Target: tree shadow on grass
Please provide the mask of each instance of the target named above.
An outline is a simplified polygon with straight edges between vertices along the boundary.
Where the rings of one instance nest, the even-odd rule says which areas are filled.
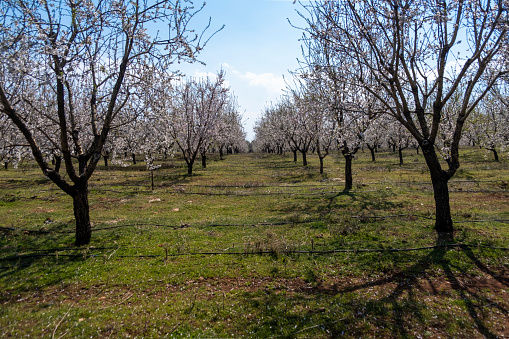
[[[436,248],[429,254],[421,259],[418,263],[399,273],[376,281],[348,287],[338,290],[339,293],[353,292],[378,285],[385,285],[391,283],[397,283],[396,288],[387,296],[378,300],[374,300],[367,303],[367,309],[376,310],[378,305],[391,305],[394,323],[402,325],[393,327],[393,335],[399,337],[412,336],[405,329],[404,325],[410,313],[415,320],[425,324],[424,309],[418,306],[419,302],[415,297],[415,292],[420,287],[419,279],[426,279],[435,292],[437,291],[434,286],[435,282],[433,278],[426,275],[426,270],[430,269],[433,263],[442,269],[451,288],[457,295],[456,299],[462,301],[475,325],[480,334],[488,338],[497,338],[496,334],[487,326],[480,313],[482,305],[493,305],[506,315],[509,311],[502,306],[494,303],[488,298],[479,293],[465,287],[453,270],[454,266],[446,257],[447,251],[446,242],[452,240],[443,235],[439,235]],[[460,247],[461,251],[482,271],[495,278],[505,286],[509,286],[507,279],[499,277],[484,266],[468,247]],[[375,316],[383,316],[383,313],[373,312]],[[461,276],[467,272],[460,272]],[[408,305],[415,305],[409,309]],[[408,296],[406,301],[404,295]]]
[[[0,252],[0,301],[8,301],[18,293],[38,291],[42,289],[59,283],[75,274],[74,263],[83,261],[85,249],[77,248],[72,245],[72,234],[42,233],[31,233],[11,234],[8,239],[4,233],[3,245]]]
[[[353,213],[360,213],[364,211],[370,211],[370,212],[391,210],[401,208],[404,204],[392,202],[387,198],[395,194],[391,192],[383,192],[383,195],[377,195],[370,192],[361,192],[343,191],[328,197],[328,201],[326,205],[324,205],[321,211],[323,216],[330,215],[334,210],[346,211],[350,211]],[[342,202],[337,201],[340,198],[350,198]]]
[[[504,288],[509,286],[508,279],[496,273],[483,264],[470,248],[465,246],[452,248],[445,246],[453,240],[440,234],[434,249],[415,263],[407,268],[376,280],[366,281],[348,286],[343,283],[339,286],[316,286],[283,298],[275,293],[255,297],[252,304],[265,320],[256,326],[256,336],[272,335],[276,337],[292,338],[302,336],[336,337],[341,336],[356,337],[361,336],[404,337],[414,337],[417,332],[422,334],[429,329],[428,335],[458,335],[458,331],[490,338],[497,338],[497,334],[489,316],[495,311],[508,317],[509,311],[504,304],[495,302],[480,289],[468,285],[463,278],[471,278],[467,271],[455,264],[447,254],[451,250],[457,250],[459,254],[463,254],[480,270],[494,279]],[[472,327],[464,330],[465,321],[474,323]],[[460,313],[459,319],[455,318],[455,311]],[[444,273],[431,275],[438,270]],[[302,313],[302,307],[310,310]],[[373,290],[380,294],[369,294]],[[443,293],[444,285],[447,292]],[[488,311],[484,307],[491,307]]]

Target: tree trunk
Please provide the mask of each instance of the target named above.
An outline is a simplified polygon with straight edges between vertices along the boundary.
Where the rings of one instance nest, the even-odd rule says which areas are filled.
[[[400,148],[402,147],[398,148],[399,160],[399,166],[402,166],[403,164],[403,157],[402,148]]]
[[[132,161],[135,166],[136,164],[136,157],[135,153],[132,153]]]
[[[103,157],[104,161],[104,165],[107,169],[108,167],[108,155],[104,155]]]
[[[201,158],[202,168],[206,168],[206,158],[207,160],[206,153],[204,152],[202,153],[201,154]]]
[[[345,190],[349,190],[352,189],[353,185],[352,166],[352,156],[348,154],[349,155],[344,155],[345,161]]]
[[[493,149],[490,150],[492,151],[494,156],[494,160],[497,162],[499,162],[499,158],[498,153],[494,147]]]
[[[377,147],[370,147],[368,146],[369,149],[371,154],[371,158],[372,162],[375,162],[376,161],[375,156],[375,148]]]
[[[323,165],[324,161],[324,157],[319,157],[320,165],[320,174],[323,174],[324,170],[324,166]]]
[[[448,180],[440,176],[436,176],[432,175],[432,180],[434,192],[434,196],[436,207],[436,218],[435,227],[436,231],[441,233],[446,232],[453,232],[453,225],[451,216],[450,207],[448,185]]]
[[[292,161],[297,162],[297,150],[293,150],[294,160]]]
[[[8,162],[4,162],[4,166],[5,170],[8,170]]]
[[[308,165],[307,161],[306,152],[300,152],[302,153],[303,161],[303,166],[307,166]]]
[[[58,173],[60,169],[61,165],[62,158],[60,156],[56,156],[55,154],[54,158],[55,162],[55,172],[57,172]]]
[[[188,175],[192,175],[193,171],[193,163],[188,163],[187,166],[188,171]]]
[[[223,160],[223,149],[222,145],[219,149],[220,159],[221,160]]]
[[[425,147],[421,146],[427,164],[429,168],[433,187],[436,213],[435,230],[440,233],[446,233],[454,231],[453,226],[450,208],[448,185],[448,180],[451,178],[442,169],[437,155],[432,144]]]
[[[76,222],[76,233],[75,246],[87,245],[90,241],[91,235],[91,226],[89,213],[88,192],[88,186],[86,183],[83,188],[77,190],[77,194],[73,198],[74,215]]]

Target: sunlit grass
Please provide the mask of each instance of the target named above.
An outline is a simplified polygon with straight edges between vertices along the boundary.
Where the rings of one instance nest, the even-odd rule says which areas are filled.
[[[35,336],[104,337],[272,337],[412,337],[509,335],[504,319],[509,308],[508,292],[509,251],[495,248],[509,248],[508,159],[495,164],[483,150],[469,149],[462,153],[462,166],[450,183],[452,211],[456,229],[452,239],[440,239],[433,230],[434,203],[429,177],[422,156],[408,149],[401,167],[396,153],[380,152],[373,163],[368,152],[359,154],[354,161],[354,189],[343,192],[343,160],[337,154],[326,157],[324,175],[319,174],[317,157],[310,154],[307,168],[289,156],[249,154],[227,156],[224,161],[212,155],[206,169],[196,167],[194,176],[186,176],[186,169],[178,158],[160,162],[163,166],[154,172],[154,186],[143,163],[125,168],[99,166],[90,183],[90,212],[94,230],[90,246],[74,248],[72,200],[41,175],[32,163],[19,170],[0,171],[0,209],[2,233],[0,240],[0,334],[5,337]],[[450,246],[399,252],[390,250],[426,247],[438,245]]]

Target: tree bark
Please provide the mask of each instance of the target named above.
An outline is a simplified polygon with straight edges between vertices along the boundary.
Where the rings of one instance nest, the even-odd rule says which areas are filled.
[[[77,194],[73,196],[73,200],[74,214],[76,222],[76,234],[75,245],[78,246],[85,245],[89,243],[91,238],[91,226],[89,213],[88,190],[88,185],[86,184],[75,192]]]
[[[324,157],[319,157],[320,165],[320,174],[323,174],[324,170],[324,166],[323,165],[324,161]]]
[[[432,175],[432,180],[434,192],[434,196],[436,207],[436,215],[435,230],[440,233],[448,233],[453,231],[453,224],[451,216],[450,207],[448,185],[448,180],[442,176],[436,176]]]
[[[107,169],[108,167],[108,155],[104,155],[103,158],[104,161],[104,165]]]
[[[345,162],[345,190],[349,190],[352,189],[353,185],[352,165],[352,156],[348,154],[346,154],[345,156],[344,154]]]
[[[202,153],[201,154],[201,158],[202,168],[206,168],[206,158],[207,160],[206,153],[204,152]]]
[[[438,157],[432,145],[421,146],[427,164],[430,171],[431,179],[432,181],[436,212],[435,230],[440,233],[449,233],[453,231],[453,224],[451,214],[449,197],[448,182],[450,177],[446,172],[442,170]]]
[[[306,152],[300,152],[302,153],[303,161],[303,166],[307,166],[308,165],[307,160]]]
[[[292,161],[297,162],[297,150],[293,150],[293,154],[294,158],[293,156],[294,160]]]
[[[132,153],[132,161],[135,166],[136,164],[136,157],[135,153]]]
[[[4,162],[4,166],[5,170],[8,170],[8,162]]]
[[[55,172],[57,172],[58,173],[60,169],[61,165],[62,158],[59,156],[55,155],[54,157],[55,163]]]
[[[494,161],[499,162],[499,158],[498,153],[494,147],[493,149],[489,149],[493,152],[494,157]]]
[[[400,148],[402,147],[398,148],[399,162],[399,166],[402,166],[404,162],[403,161],[403,157],[402,148]]]
[[[372,162],[375,162],[376,161],[375,156],[375,148],[377,147],[369,147],[368,145],[368,149],[369,149],[371,154],[371,158]]]

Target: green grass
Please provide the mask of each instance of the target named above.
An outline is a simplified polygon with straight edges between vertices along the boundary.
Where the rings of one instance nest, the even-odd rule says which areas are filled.
[[[90,182],[90,212],[94,229],[90,246],[79,248],[72,246],[74,224],[71,199],[46,180],[32,163],[20,169],[0,170],[0,269],[0,336],[5,337],[208,337],[286,338],[371,337],[509,337],[509,251],[498,248],[509,248],[509,206],[509,169],[507,157],[495,164],[483,150],[467,149],[462,153],[462,166],[450,183],[452,212],[456,230],[452,238],[440,238],[433,230],[434,203],[429,177],[422,157],[409,149],[405,152],[404,165],[399,167],[397,153],[378,152],[376,162],[371,162],[369,153],[361,153],[354,161],[354,190],[343,192],[343,160],[337,155],[327,157],[323,176],[318,173],[318,158],[310,154],[307,168],[287,156],[253,154],[228,156],[222,161],[212,155],[206,170],[196,167],[194,176],[187,176],[183,162],[176,158],[163,162],[163,167],[154,172],[155,190],[143,163],[126,168],[100,166]],[[437,245],[441,246],[413,251],[390,251]]]

